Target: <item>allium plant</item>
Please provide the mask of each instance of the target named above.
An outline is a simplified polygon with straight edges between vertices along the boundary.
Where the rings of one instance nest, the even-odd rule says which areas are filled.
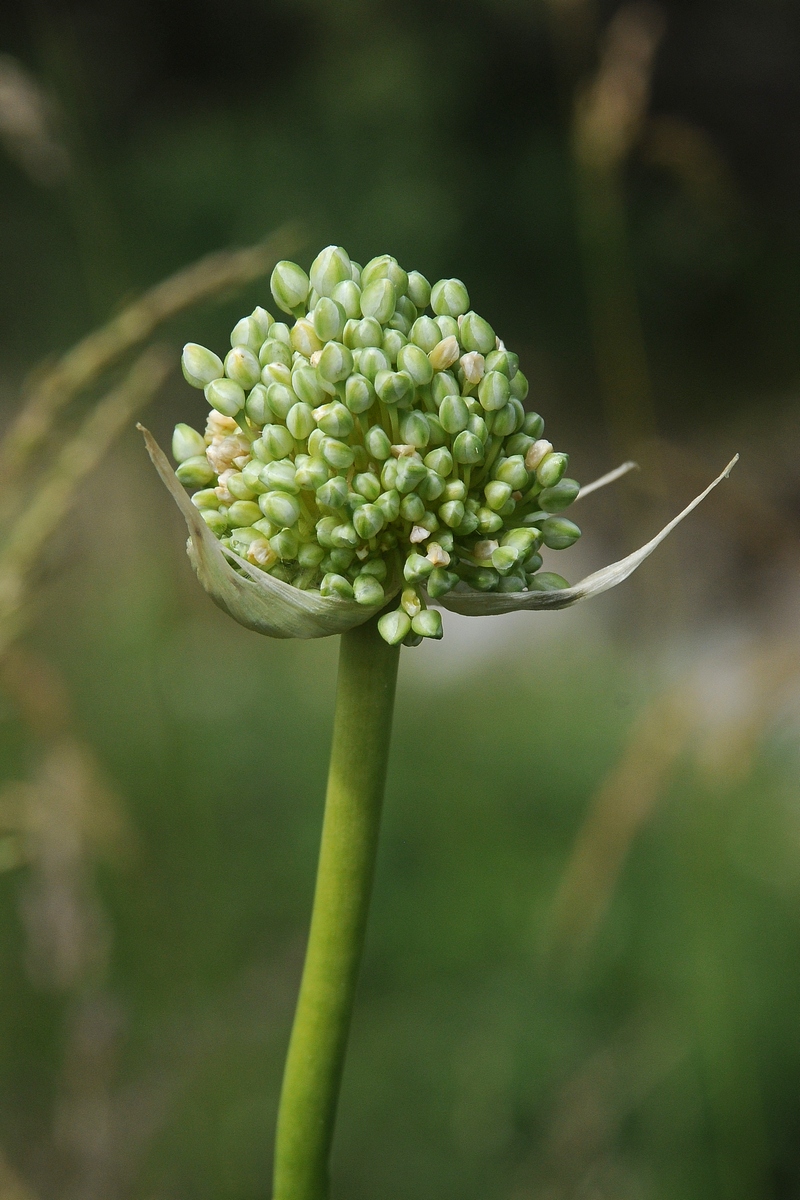
[[[279,317],[260,307],[236,323],[225,359],[196,343],[185,346],[181,365],[188,383],[203,390],[211,408],[204,433],[178,424],[173,439],[176,472],[145,430],[148,451],[190,526],[189,553],[201,582],[217,603],[243,625],[270,636],[308,638],[342,634],[334,730],[320,858],[308,947],[281,1094],[275,1157],[274,1200],[323,1200],[328,1190],[328,1158],[371,887],[387,762],[399,648],[442,637],[441,606],[471,616],[569,605],[625,580],[733,465],[641,550],[571,586],[560,574],[543,570],[543,550],[564,551],[580,537],[579,527],[562,514],[580,495],[579,483],[566,475],[569,459],[545,438],[543,418],[523,407],[529,386],[516,357],[470,304],[467,288],[456,278],[433,284],[385,254],[360,268],[341,247],[329,246],[305,270],[284,260],[273,271],[270,288]]]

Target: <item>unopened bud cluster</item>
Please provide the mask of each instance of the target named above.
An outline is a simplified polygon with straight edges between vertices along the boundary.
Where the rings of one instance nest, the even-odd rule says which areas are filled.
[[[275,304],[290,320],[276,319],[260,306],[236,324],[225,360],[195,343],[184,347],[182,365],[187,382],[203,390],[211,408],[204,436],[186,425],[177,426],[172,445],[180,481],[196,491],[192,499],[212,532],[237,555],[288,584],[375,607],[385,599],[384,584],[402,578],[399,607],[380,618],[380,632],[390,643],[418,644],[422,637],[441,637],[441,615],[426,605],[461,584],[483,591],[545,591],[568,586],[561,576],[541,571],[541,546],[562,550],[575,542],[581,531],[561,514],[578,495],[578,484],[565,476],[568,459],[545,439],[543,418],[522,408],[529,386],[514,353],[507,351],[488,323],[469,307],[468,291],[459,279],[441,280],[432,287],[421,274],[404,270],[386,254],[360,268],[340,246],[323,249],[307,274],[293,262],[279,262],[270,279]]]

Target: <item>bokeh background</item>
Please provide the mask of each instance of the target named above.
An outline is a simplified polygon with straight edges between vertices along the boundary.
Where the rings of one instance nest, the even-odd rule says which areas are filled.
[[[337,0],[140,0],[135,4],[22,0],[0,12],[0,408],[6,429],[44,392],[48,417],[22,457],[0,448],[0,1200],[267,1200],[277,1095],[309,916],[335,680],[336,642],[274,643],[235,626],[200,591],[185,556],[183,522],[155,476],[132,424],[152,392],[146,420],[163,443],[177,418],[199,423],[203,403],[173,368],[187,338],[222,349],[234,321],[268,296],[267,281],[244,269],[157,328],[158,346],[131,384],[132,349],[84,387],[59,356],[155,283],[211,252],[278,235],[304,265],[331,240],[362,262],[386,250],[430,278],[462,276],[474,303],[523,359],[534,407],[584,483],[631,456],[643,470],[581,504],[582,542],[550,564],[573,581],[649,537],[740,450],[736,472],[627,585],[573,611],[474,620],[447,615],[445,641],[404,652],[380,862],[334,1155],[333,1200],[781,1200],[800,1197],[800,596],[798,436],[800,397],[800,8],[790,0],[663,0],[659,5],[578,0]]]

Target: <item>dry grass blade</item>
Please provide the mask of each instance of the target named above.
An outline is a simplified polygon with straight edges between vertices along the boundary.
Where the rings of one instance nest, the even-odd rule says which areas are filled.
[[[47,436],[58,413],[78,394],[94,383],[110,366],[151,337],[158,327],[185,309],[230,288],[246,284],[268,273],[276,261],[299,244],[299,233],[289,225],[279,230],[264,241],[245,249],[215,253],[182,270],[150,289],[106,324],[80,341],[30,386],[24,405],[0,444],[0,476],[5,492],[11,488],[22,467]]]
[[[581,487],[576,500],[584,498],[595,491],[615,482],[630,472],[639,469],[638,463],[632,461],[627,461],[615,469],[607,473],[588,484]]]
[[[63,518],[72,503],[77,486],[96,466],[115,438],[153,396],[165,379],[172,365],[172,354],[161,346],[149,349],[137,359],[122,382],[98,402],[77,432],[64,445],[34,497],[14,524],[0,552],[0,653],[4,650],[14,633],[24,597],[26,576],[34,565],[45,543]]]

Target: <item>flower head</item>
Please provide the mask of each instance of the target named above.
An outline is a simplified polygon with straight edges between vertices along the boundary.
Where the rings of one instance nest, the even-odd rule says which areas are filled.
[[[236,324],[225,360],[196,343],[185,346],[182,361],[186,381],[203,390],[211,408],[204,434],[179,424],[173,440],[175,474],[151,438],[147,443],[153,460],[185,514],[192,538],[191,554],[202,583],[219,604],[245,625],[276,636],[325,636],[363,622],[399,595],[398,606],[381,617],[379,627],[386,641],[407,645],[442,636],[441,616],[428,602],[472,614],[566,605],[624,579],[669,531],[620,564],[574,587],[543,565],[542,549],[567,550],[580,536],[580,528],[563,513],[579,497],[579,484],[567,475],[569,459],[545,438],[543,417],[523,408],[529,384],[518,362],[485,319],[471,309],[467,289],[458,278],[433,284],[385,254],[360,268],[341,247],[329,246],[315,259],[308,276],[296,263],[278,262],[270,280],[278,317],[259,307]],[[190,502],[183,488],[196,489]]]

